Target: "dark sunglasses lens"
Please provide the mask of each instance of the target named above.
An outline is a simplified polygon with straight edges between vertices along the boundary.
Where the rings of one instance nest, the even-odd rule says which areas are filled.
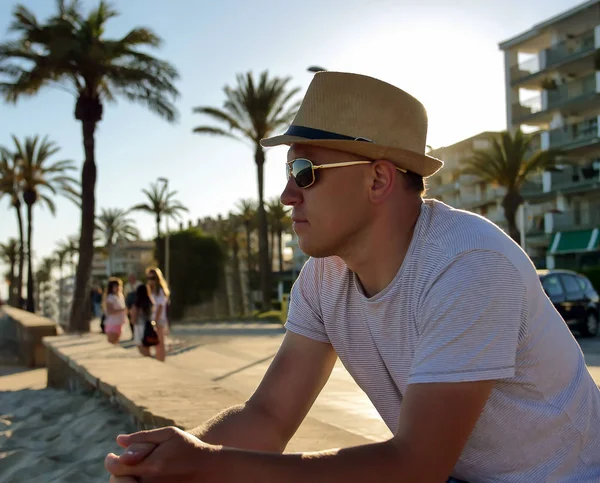
[[[296,183],[298,187],[303,188],[308,186],[312,184],[314,180],[313,175],[312,163],[308,160],[304,159],[295,159],[291,165],[291,173],[294,178]]]

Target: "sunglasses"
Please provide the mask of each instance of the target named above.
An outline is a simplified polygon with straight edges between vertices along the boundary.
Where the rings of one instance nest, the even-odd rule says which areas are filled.
[[[287,179],[292,177],[299,188],[307,188],[313,185],[316,180],[315,171],[319,169],[334,168],[365,164],[369,164],[373,162],[369,160],[361,160],[320,165],[316,165],[310,160],[306,158],[296,158],[286,163],[286,169]],[[406,170],[398,167],[396,169],[406,174]]]
[[[147,279],[149,281],[156,281],[157,279],[157,277],[155,276],[148,276]]]

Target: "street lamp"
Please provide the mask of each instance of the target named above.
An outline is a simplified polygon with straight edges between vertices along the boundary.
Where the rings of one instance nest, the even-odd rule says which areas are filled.
[[[311,66],[307,68],[307,70],[308,72],[315,73],[323,71],[327,71],[328,70],[324,68],[319,66]]]
[[[169,215],[167,210],[166,219],[166,227],[165,250],[165,275],[167,282],[170,283],[170,243],[169,220]],[[168,179],[163,177],[159,177],[157,181],[164,183],[166,196],[165,203],[168,199]],[[167,208],[166,203],[164,208]]]

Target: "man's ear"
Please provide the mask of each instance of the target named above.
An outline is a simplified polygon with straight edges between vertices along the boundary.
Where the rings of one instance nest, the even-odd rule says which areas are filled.
[[[394,190],[396,175],[397,177],[397,171],[395,167],[391,162],[384,160],[375,160],[371,166],[371,173],[369,191],[369,197],[372,203],[378,204],[387,200]]]

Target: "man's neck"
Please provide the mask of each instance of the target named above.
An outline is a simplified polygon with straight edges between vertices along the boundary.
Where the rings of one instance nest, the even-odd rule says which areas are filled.
[[[369,230],[355,246],[351,249],[347,255],[341,257],[349,268],[358,278],[367,297],[372,297],[386,288],[396,275],[404,261],[413,237],[415,227],[419,217],[421,202],[415,209],[410,211],[406,216],[393,222],[388,221],[375,229]]]

